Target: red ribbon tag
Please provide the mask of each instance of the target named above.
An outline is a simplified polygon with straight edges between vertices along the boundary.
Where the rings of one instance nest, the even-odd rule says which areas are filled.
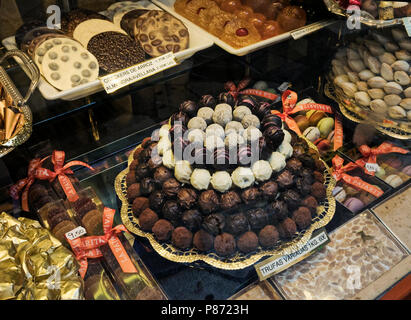
[[[234,98],[236,101],[240,94],[258,96],[272,100],[276,100],[278,96],[278,95],[268,92],[262,90],[254,89],[245,89],[249,84],[251,80],[248,78],[244,78],[246,79],[241,80],[237,87],[233,81],[228,81],[224,86],[225,90],[227,90]]]

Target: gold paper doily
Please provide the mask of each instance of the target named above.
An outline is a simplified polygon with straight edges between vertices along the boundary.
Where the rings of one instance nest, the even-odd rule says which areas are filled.
[[[320,205],[317,209],[317,215],[313,220],[309,228],[299,233],[289,242],[280,241],[278,246],[272,249],[267,250],[260,247],[252,253],[246,254],[237,251],[236,254],[230,257],[222,257],[215,253],[203,253],[194,248],[184,251],[176,248],[170,243],[159,243],[151,232],[146,232],[140,229],[137,218],[132,214],[132,208],[127,199],[127,195],[126,176],[129,171],[129,166],[133,159],[134,150],[130,155],[128,161],[128,167],[117,175],[115,182],[115,191],[122,203],[121,212],[121,219],[126,228],[131,232],[139,236],[147,238],[155,251],[164,258],[175,262],[184,263],[192,263],[198,261],[202,261],[214,267],[227,270],[236,270],[245,268],[254,264],[264,257],[273,256],[282,256],[296,251],[306,244],[314,231],[328,224],[334,215],[336,207],[336,203],[332,193],[336,183],[327,164],[323,161],[326,168],[324,175],[326,190],[326,200],[320,203]],[[318,151],[316,147],[304,137],[300,137],[306,141],[310,147]]]

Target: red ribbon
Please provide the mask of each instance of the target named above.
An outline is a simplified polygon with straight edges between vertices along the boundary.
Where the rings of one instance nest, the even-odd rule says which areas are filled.
[[[363,168],[365,173],[371,175],[375,175],[375,171],[370,171],[366,168],[366,164],[369,163],[373,164],[377,163],[377,155],[393,153],[399,153],[404,154],[409,153],[409,151],[399,147],[397,147],[388,142],[384,142],[379,146],[375,148],[371,148],[366,145],[361,145],[359,148],[360,153],[364,156],[356,162]]]
[[[342,180],[346,183],[360,189],[364,190],[378,198],[383,194],[382,190],[374,186],[369,184],[364,181],[359,177],[354,177],[345,173],[355,169],[360,166],[356,163],[351,162],[344,166],[343,167],[344,159],[337,155],[332,159],[333,169],[333,174],[334,178],[338,181]]]
[[[48,157],[41,159],[38,158],[31,160],[28,166],[28,176],[25,178],[20,180],[14,185],[9,190],[10,194],[13,199],[18,200],[20,196],[19,196],[22,191],[21,199],[22,197],[22,207],[23,211],[29,212],[28,199],[28,193],[31,186],[35,181],[36,177],[35,173],[37,169],[41,167],[42,164]]]
[[[77,166],[83,166],[88,168],[93,171],[95,170],[92,167],[85,163],[80,161],[72,161],[64,165],[65,157],[65,151],[58,151],[54,150],[52,156],[52,162],[54,166],[54,171],[41,167],[36,169],[35,173],[35,177],[41,180],[47,180],[51,183],[57,177],[61,186],[67,197],[70,202],[74,202],[78,200],[78,195],[70,180],[67,176],[67,174],[74,174],[70,167]]]
[[[228,81],[224,86],[225,90],[227,90],[234,98],[236,101],[240,94],[249,95],[253,95],[258,96],[269,99],[270,100],[276,100],[278,96],[278,95],[268,92],[262,90],[252,89],[245,89],[249,84],[251,80],[249,78],[245,78],[239,82],[239,83],[237,87],[233,81]]]

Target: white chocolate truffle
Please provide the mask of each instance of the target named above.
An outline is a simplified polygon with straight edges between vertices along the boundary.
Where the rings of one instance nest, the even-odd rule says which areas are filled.
[[[225,135],[225,133],[224,128],[220,125],[215,123],[208,126],[205,132],[206,134],[206,136],[217,136],[221,138],[222,139],[224,139]]]
[[[225,103],[220,103],[222,104],[217,104],[214,110],[214,112],[218,112],[222,111],[224,112],[228,112],[232,113],[232,107],[230,105]]]
[[[228,191],[231,187],[232,186],[232,182],[231,177],[229,173],[225,171],[216,171],[212,176],[210,181],[213,188],[218,191],[223,193],[224,192]]]
[[[190,183],[195,189],[200,190],[207,190],[210,182],[211,176],[208,170],[204,169],[199,169],[197,168],[193,170],[193,171],[190,178]]]
[[[160,139],[157,145],[157,149],[159,156],[164,155],[165,151],[166,151],[172,148],[172,144],[168,136],[167,135],[161,138]]]
[[[169,131],[171,127],[169,124],[164,124],[159,130],[159,135],[160,139],[164,137],[170,138],[169,137]]]
[[[260,130],[253,126],[249,126],[251,127],[246,128],[243,133],[243,136],[246,141],[248,141],[252,142],[258,140],[261,136],[262,138],[262,134]]]
[[[284,155],[286,159],[290,158],[292,156],[293,152],[293,148],[289,142],[283,141],[281,145],[278,147],[277,151]]]
[[[203,131],[207,128],[207,124],[205,120],[201,117],[193,117],[193,118],[189,120],[188,125],[187,124],[188,129],[199,129]]]
[[[216,136],[206,136],[205,142],[205,146],[208,150],[212,151],[218,148],[220,148],[224,147],[224,142],[220,137]]]
[[[271,166],[270,163],[264,160],[260,160],[255,162],[252,166],[252,170],[256,180],[259,181],[264,181],[269,180],[271,176],[273,171]]]
[[[239,145],[245,144],[246,141],[245,141],[244,137],[234,132],[230,132],[225,138],[224,142],[226,147],[230,149],[238,146]]]
[[[260,128],[260,122],[259,118],[255,115],[253,114],[249,114],[251,115],[245,115],[241,122],[244,128],[246,129],[251,126],[258,128]]]
[[[254,183],[255,179],[254,175],[251,169],[246,167],[237,167],[233,172],[231,175],[231,178],[234,184],[238,187],[242,189],[246,188],[250,186]]]
[[[232,112],[227,110],[221,110],[219,111],[215,111],[212,118],[213,122],[222,126],[223,127],[225,127],[228,122],[232,121]]]
[[[244,106],[237,106],[233,112],[233,119],[240,122],[243,120],[244,116],[253,114],[252,113],[251,111],[248,107]]]
[[[162,158],[163,164],[166,167],[170,169],[174,169],[175,165],[175,162],[174,155],[171,149],[169,149],[165,151]]]
[[[200,117],[204,119],[207,123],[208,124],[212,123],[212,119],[214,112],[214,111],[212,108],[208,107],[202,107],[198,110],[197,115],[197,117]]]
[[[284,134],[284,138],[283,141],[285,141],[289,143],[291,143],[292,137],[289,131],[283,129]]]
[[[192,143],[197,142],[202,144],[200,145],[203,145],[205,138],[205,132],[200,129],[190,129],[188,133],[187,139]]]
[[[231,133],[232,132],[234,132],[238,134],[242,134],[244,130],[244,128],[240,122],[236,121],[230,121],[225,127],[225,135],[227,135]]]
[[[182,183],[188,183],[190,182],[190,178],[193,171],[191,167],[190,162],[186,160],[180,160],[175,163],[174,174],[176,179]]]
[[[270,157],[268,161],[269,162],[271,167],[274,172],[278,172],[285,168],[286,166],[286,160],[284,155],[279,152],[273,152]]]

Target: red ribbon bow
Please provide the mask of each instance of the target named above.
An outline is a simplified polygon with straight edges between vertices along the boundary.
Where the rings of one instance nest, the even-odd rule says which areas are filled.
[[[249,95],[253,95],[258,96],[269,99],[270,100],[276,100],[278,96],[276,94],[268,92],[262,90],[252,89],[245,89],[249,84],[251,80],[249,78],[245,78],[239,82],[238,86],[237,87],[233,81],[228,81],[224,86],[225,90],[227,90],[234,98],[236,101],[240,94]]]
[[[394,153],[398,153],[405,154],[410,152],[400,147],[395,146],[390,143],[384,142],[379,146],[375,148],[371,148],[366,145],[361,145],[359,148],[360,153],[364,156],[356,162],[363,168],[365,173],[371,175],[375,175],[375,171],[371,171],[366,167],[367,163],[372,164],[377,163],[377,155],[383,154]]]
[[[24,189],[21,196],[22,198],[22,209],[27,212],[29,211],[28,200],[28,193],[31,186],[36,180],[36,176],[35,174],[37,169],[41,167],[42,164],[48,157],[41,159],[37,158],[31,160],[28,166],[28,176],[25,178],[20,180],[14,185],[10,189],[10,194],[13,199],[18,200],[20,196],[21,191]]]
[[[378,198],[383,194],[382,190],[374,186],[369,184],[364,181],[359,177],[354,177],[345,173],[355,169],[360,166],[356,163],[351,162],[344,166],[344,159],[337,155],[332,159],[333,169],[333,174],[334,178],[338,181],[342,180],[346,183],[360,189],[364,190]]]
[[[36,178],[43,180],[47,180],[51,183],[57,177],[63,190],[66,194],[67,198],[70,202],[74,202],[78,200],[78,195],[70,180],[67,176],[67,174],[74,174],[70,167],[75,166],[83,166],[88,168],[93,171],[95,170],[92,167],[85,163],[80,161],[72,161],[64,165],[65,157],[65,151],[58,151],[54,150],[52,156],[52,162],[54,166],[54,171],[41,167],[36,169],[35,174]]]

